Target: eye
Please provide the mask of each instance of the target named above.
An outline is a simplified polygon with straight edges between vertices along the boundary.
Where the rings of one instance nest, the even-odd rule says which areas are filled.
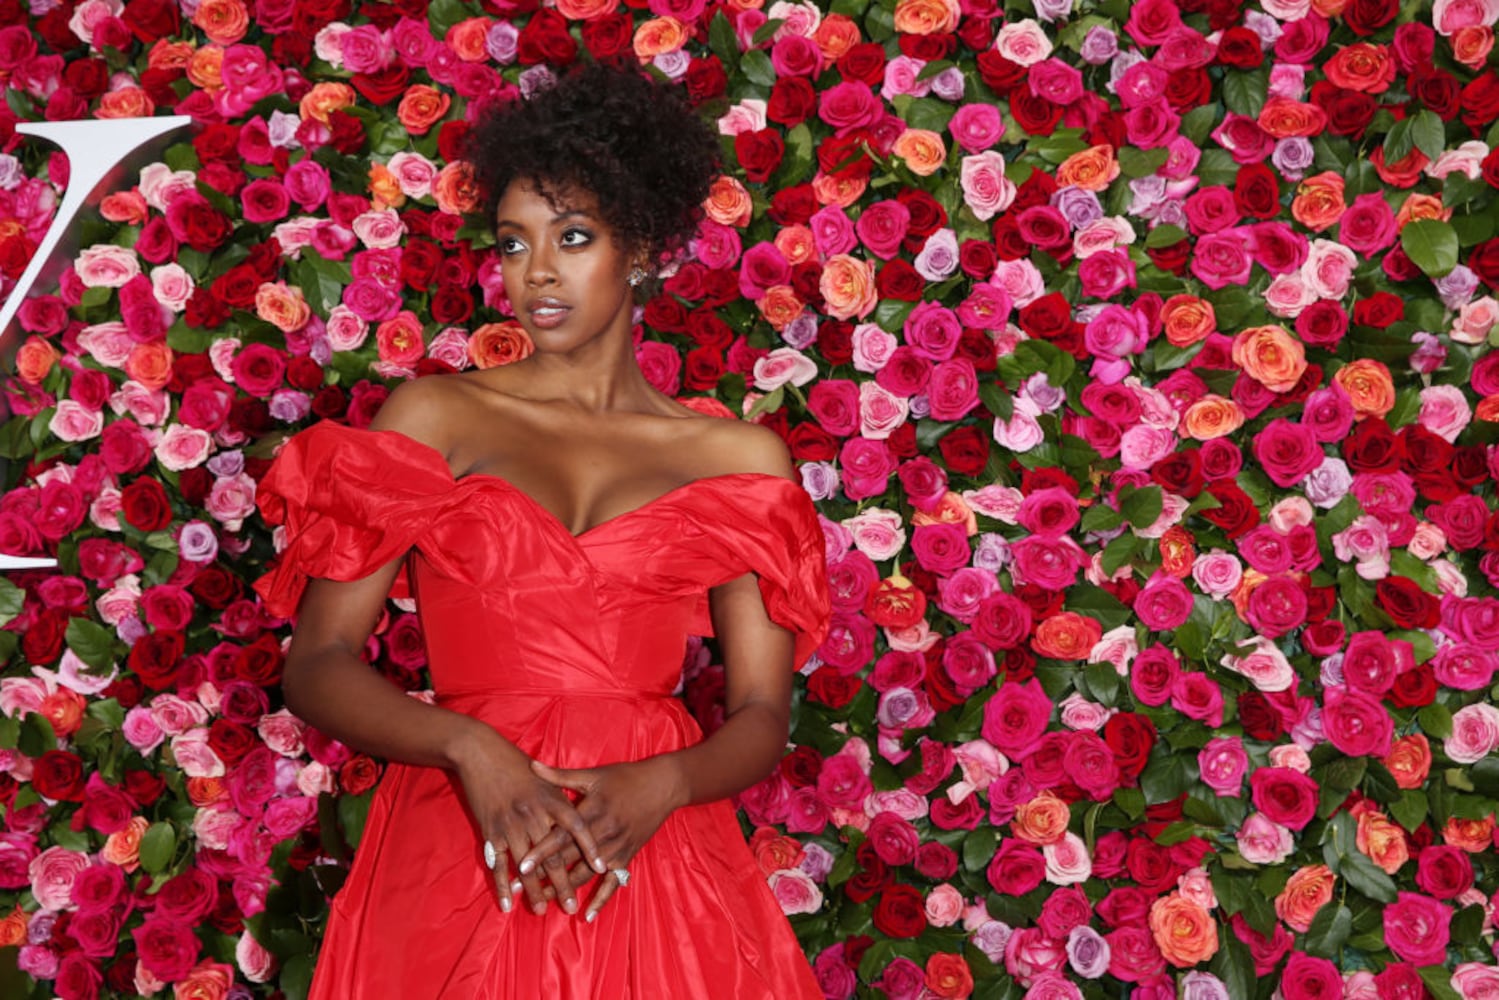
[[[562,245],[567,246],[578,247],[586,245],[593,241],[593,234],[586,229],[578,227],[570,227],[562,234]]]
[[[497,248],[502,256],[510,256],[524,249],[524,244],[518,239],[512,236],[503,237],[498,241]]]

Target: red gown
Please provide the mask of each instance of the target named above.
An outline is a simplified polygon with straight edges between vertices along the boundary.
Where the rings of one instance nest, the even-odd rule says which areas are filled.
[[[764,474],[734,474],[698,479],[574,537],[558,519],[505,480],[487,474],[453,477],[440,452],[397,431],[356,429],[325,421],[291,437],[260,484],[258,504],[269,523],[285,523],[287,545],[277,565],[253,584],[272,614],[291,616],[309,576],[355,580],[411,549],[391,594],[417,600],[437,704],[485,720],[532,758],[569,769],[632,760],[694,744],[703,734],[673,692],[690,634],[711,635],[706,589],[753,570],[771,619],[794,631],[798,667],[825,635],[828,612],[822,535],[809,497],[795,482]],[[309,1000],[649,998],[820,999],[813,973],[748,847],[728,800],[673,812],[630,863],[631,883],[617,891],[592,925],[551,903],[543,917],[522,906],[501,912],[478,833],[455,778],[443,769],[391,763],[379,783],[348,879],[333,899]],[[578,890],[585,901],[597,881]]]

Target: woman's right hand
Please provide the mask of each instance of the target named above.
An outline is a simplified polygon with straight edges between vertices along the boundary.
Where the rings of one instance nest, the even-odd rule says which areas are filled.
[[[481,836],[493,844],[498,858],[492,873],[502,910],[512,911],[518,885],[535,913],[544,914],[548,898],[556,898],[568,914],[579,910],[573,881],[562,853],[553,853],[526,875],[512,874],[513,867],[555,827],[567,832],[581,854],[597,872],[606,870],[589,827],[562,789],[539,778],[531,768],[529,758],[487,725],[479,722],[465,737],[455,770],[470,809],[478,823]]]

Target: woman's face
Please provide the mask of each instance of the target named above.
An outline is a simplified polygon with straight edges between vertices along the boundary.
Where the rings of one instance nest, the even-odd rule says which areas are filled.
[[[617,324],[628,334],[634,304],[627,278],[633,264],[626,248],[619,243],[610,227],[596,214],[596,199],[587,192],[565,191],[555,207],[529,182],[517,181],[508,187],[496,210],[496,238],[505,290],[522,325],[541,351],[566,352],[581,346]]]

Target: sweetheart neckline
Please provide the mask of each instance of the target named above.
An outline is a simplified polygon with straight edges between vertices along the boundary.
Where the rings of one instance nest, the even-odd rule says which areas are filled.
[[[522,500],[562,534],[578,544],[617,522],[634,517],[698,485],[715,481],[743,479],[779,482],[801,491],[800,485],[782,476],[760,472],[723,473],[690,479],[638,506],[595,524],[575,535],[560,518],[534,498],[504,477],[492,473],[474,472],[454,477],[445,457],[440,450],[395,428],[359,428],[329,420],[325,425],[351,431],[377,434],[388,434],[408,443],[437,463],[449,482],[458,487],[469,481],[487,481],[497,483]]]

